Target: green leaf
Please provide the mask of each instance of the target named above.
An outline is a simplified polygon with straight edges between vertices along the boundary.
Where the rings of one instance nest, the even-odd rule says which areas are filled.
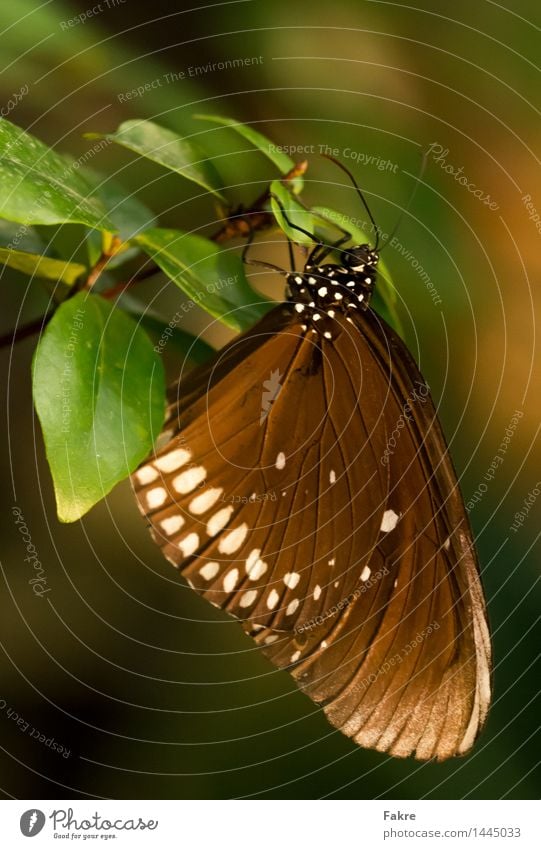
[[[157,312],[151,309],[132,295],[127,291],[121,295],[121,305],[123,309],[136,316],[153,341],[160,354],[172,348],[176,356],[180,354],[194,365],[199,365],[208,361],[216,353],[215,349],[201,338],[178,328],[179,320],[182,320],[182,314],[174,316],[168,321]]]
[[[230,128],[262,152],[278,169],[282,174],[286,174],[292,170],[295,166],[295,162],[284,152],[278,146],[252,127],[229,118],[220,116],[203,114],[196,114],[195,118],[213,123]],[[297,190],[298,192],[302,186],[302,179]]]
[[[77,263],[73,263],[44,256],[0,247],[0,262],[10,267],[29,275],[58,281],[71,286],[82,275],[88,271],[84,265]]]
[[[95,194],[103,204],[121,240],[127,242],[137,234],[156,223],[156,218],[152,211],[136,198],[127,194],[123,187],[114,180],[91,169],[85,169],[85,175],[95,188]],[[102,245],[102,234],[94,230],[87,235],[87,246],[90,264],[94,265],[101,255]],[[140,252],[135,246],[131,246],[114,256],[108,263],[108,270],[112,269],[131,259]]]
[[[93,228],[115,230],[114,224],[108,220],[105,209],[97,198],[92,196],[92,188],[72,163],[52,150],[36,138],[2,118],[0,122],[0,217],[24,224],[56,224],[68,222],[78,222]]]
[[[49,253],[44,241],[36,230],[30,226],[18,224],[10,221],[0,220],[0,246],[12,250],[45,255]]]
[[[225,201],[222,191],[222,182],[216,169],[203,150],[198,147],[194,142],[184,139],[176,133],[153,122],[140,120],[130,120],[122,123],[114,133],[108,134],[91,133],[85,134],[85,138],[106,138],[155,162],[175,172],[192,181]]]
[[[374,240],[373,236],[367,235],[367,233],[355,224],[349,216],[327,207],[313,207],[311,210],[313,214],[322,220],[325,225],[332,224],[341,231],[344,230],[351,234],[351,244],[355,245],[366,244],[372,244]]]
[[[245,276],[243,264],[239,256],[231,250],[222,250],[213,242],[203,237],[169,229],[151,228],[134,239],[191,300],[188,308],[196,304],[231,328],[242,331],[250,327],[272,307],[271,303],[251,288]]]
[[[141,318],[141,323],[155,343],[155,347],[159,348],[160,353],[164,352],[170,344],[174,348],[175,354],[180,354],[195,365],[205,364],[216,354],[216,350],[203,340],[173,326],[163,319],[145,313]]]
[[[272,182],[270,187],[271,195],[275,195],[279,200],[289,220],[294,224],[302,228],[310,233],[314,233],[314,221],[311,212],[303,207],[292,195],[283,183],[278,180]],[[290,239],[298,244],[309,245],[313,244],[314,239],[291,227],[285,220],[281,209],[274,197],[271,197],[271,207],[277,222],[279,226]]]
[[[149,453],[163,423],[165,398],[164,374],[161,361],[147,336],[131,318],[98,296],[82,292],[61,305],[48,325],[37,347],[33,363],[33,397],[43,432],[47,456],[53,479],[59,520],[70,523],[80,518],[121,480],[129,475]]]
[[[390,271],[384,260],[380,259],[378,265],[378,277],[371,303],[379,313],[400,333],[404,335],[402,324],[397,309],[398,300]],[[348,216],[326,207],[315,207],[311,210],[314,215],[322,220],[325,224],[330,223],[342,230],[349,232],[352,238],[350,244],[354,245],[367,244],[373,244],[373,237],[357,226]]]

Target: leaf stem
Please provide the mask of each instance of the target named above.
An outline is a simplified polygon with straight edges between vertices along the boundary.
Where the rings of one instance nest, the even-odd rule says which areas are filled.
[[[111,241],[110,245],[107,249],[103,250],[99,258],[91,270],[82,288],[85,290],[91,290],[97,281],[99,277],[111,259],[118,251],[122,243],[121,239],[117,236],[114,236]]]

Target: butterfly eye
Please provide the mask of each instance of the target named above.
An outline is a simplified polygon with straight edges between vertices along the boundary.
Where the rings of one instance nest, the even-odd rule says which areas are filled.
[[[343,261],[345,266],[352,269],[361,269],[368,265],[372,265],[374,262],[374,253],[369,245],[365,244],[345,251],[343,255]]]

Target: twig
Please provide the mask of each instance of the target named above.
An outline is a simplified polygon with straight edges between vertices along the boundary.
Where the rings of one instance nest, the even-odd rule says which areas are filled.
[[[111,259],[117,252],[122,242],[118,236],[114,236],[108,249],[103,251],[98,260],[90,271],[88,276],[82,288],[86,290],[92,289],[101,274]]]
[[[266,229],[271,226],[274,220],[274,216],[262,208],[270,198],[270,188],[269,187],[246,209],[238,209],[229,215],[224,225],[209,238],[215,242],[220,243],[239,237],[248,237],[251,231]],[[308,163],[306,160],[295,165],[293,169],[281,178],[282,182],[286,184],[293,181],[297,177],[302,175],[307,171]],[[248,215],[250,219],[250,225],[246,219]]]
[[[39,332],[48,324],[54,313],[53,311],[29,323],[21,325],[5,334],[0,336],[0,348],[10,347],[14,344]]]
[[[137,283],[149,278],[157,273],[161,269],[154,263],[148,263],[146,267],[127,281],[120,282],[111,288],[100,293],[101,297],[111,300],[120,295],[130,287]]]

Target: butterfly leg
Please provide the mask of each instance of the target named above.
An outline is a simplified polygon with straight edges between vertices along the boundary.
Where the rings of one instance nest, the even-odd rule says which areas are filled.
[[[325,257],[334,250],[344,244],[352,238],[350,233],[342,228],[338,227],[344,235],[334,242],[329,244],[325,243],[318,239],[316,235],[293,223],[289,218],[284,207],[279,198],[275,195],[271,195],[279,207],[283,217],[288,226],[310,237],[315,244],[305,263],[305,269],[321,263]]]
[[[351,239],[351,234],[347,233],[344,230],[345,235],[333,243],[326,245],[322,243],[317,244],[307,258],[306,268],[316,266],[321,264],[328,254],[337,249]]]
[[[324,247],[324,243],[317,239],[317,236],[309,231],[295,224],[290,220],[280,199],[275,194],[271,194],[271,198],[276,202],[280,210],[285,221],[290,228],[302,233],[310,238],[316,244],[315,247]]]
[[[258,260],[252,260],[248,258],[248,252],[252,245],[255,233],[248,218],[246,220],[248,224],[250,232],[241,254],[241,258],[244,264],[254,266],[263,267],[277,272],[286,277],[289,272],[288,271],[274,264]],[[290,258],[293,262],[292,255],[292,248],[290,251]]]

